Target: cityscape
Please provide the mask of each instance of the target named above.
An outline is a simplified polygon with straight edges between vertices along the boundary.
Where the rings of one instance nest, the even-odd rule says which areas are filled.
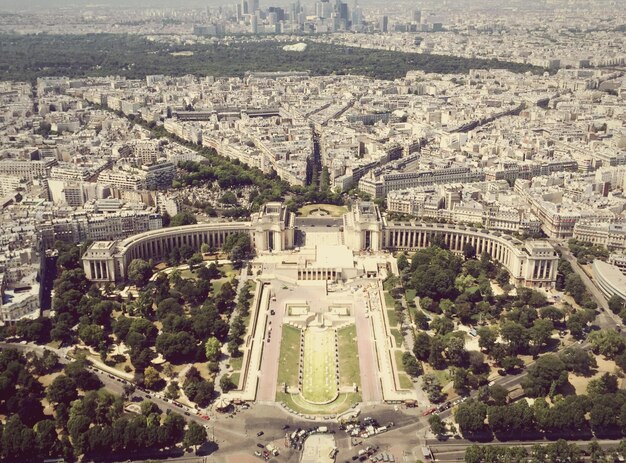
[[[626,5],[625,0],[384,2],[356,0],[137,1],[0,0],[0,462],[347,463],[351,462],[602,463],[626,461]]]

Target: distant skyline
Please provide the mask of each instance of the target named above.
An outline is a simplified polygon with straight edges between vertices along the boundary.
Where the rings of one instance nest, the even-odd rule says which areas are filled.
[[[110,7],[127,9],[148,8],[161,8],[180,9],[226,6],[238,4],[241,0],[179,0],[174,4],[169,0],[135,0],[131,2],[125,0],[0,0],[0,11],[24,12],[31,12],[43,9],[50,10],[61,8],[105,8]],[[393,9],[402,5],[435,10],[451,8],[453,9],[464,8],[491,9],[498,10],[502,8],[513,7],[527,9],[538,7],[542,9],[556,6],[560,7],[575,8],[583,5],[589,6],[588,0],[558,0],[554,1],[542,0],[402,0],[390,4],[387,0],[358,0],[358,3],[364,6],[375,6],[388,5]],[[621,6],[626,4],[626,0],[595,0],[594,4]],[[287,5],[296,0],[261,0],[261,5]],[[313,6],[317,0],[300,0],[301,4]],[[350,4],[355,0],[349,0]]]

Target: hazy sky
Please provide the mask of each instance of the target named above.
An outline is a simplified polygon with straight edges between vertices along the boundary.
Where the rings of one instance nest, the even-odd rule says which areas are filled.
[[[0,0],[0,9],[23,10],[29,10],[41,8],[50,8],[74,6],[99,6],[136,7],[162,6],[176,7],[198,7],[210,5],[227,4],[234,3],[237,1],[223,0],[175,0],[175,3],[170,0],[68,0]]]

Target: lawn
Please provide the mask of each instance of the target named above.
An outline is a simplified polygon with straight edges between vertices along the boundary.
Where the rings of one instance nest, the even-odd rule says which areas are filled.
[[[359,403],[362,399],[360,393],[342,393],[332,402],[328,404],[317,405],[306,402],[303,398],[298,395],[294,395],[286,393],[278,392],[276,398],[277,402],[283,402],[290,408],[295,411],[307,415],[328,415],[341,413],[349,409],[355,404]]]
[[[399,322],[397,315],[395,310],[391,309],[387,311],[390,329],[391,328],[398,326]]]
[[[311,204],[301,207],[298,211],[298,215],[305,217],[309,216],[315,211],[321,211],[325,215],[333,217],[340,217],[347,212],[347,208],[343,206],[334,205],[326,204]]]
[[[413,383],[410,378],[408,374],[406,374],[402,361],[402,356],[403,352],[397,349],[394,353],[396,363],[398,371],[399,386],[403,389],[413,389]]]
[[[445,370],[435,370],[431,368],[428,366],[426,366],[425,371],[425,373],[429,373],[434,375],[438,380],[442,387],[443,387],[451,381],[451,377],[450,374],[447,369]]]
[[[356,325],[350,325],[338,330],[339,365],[340,383],[343,386],[351,386],[355,384],[360,387],[360,374],[358,354],[358,348],[356,340]]]
[[[190,271],[188,267],[180,271],[180,275],[182,279],[194,279],[194,280],[198,278],[197,273],[197,271]]]
[[[282,336],[280,352],[280,364],[278,374],[278,381],[280,391],[283,383],[293,387],[297,386],[298,378],[300,343],[300,329],[287,325],[283,325],[282,330]]]
[[[412,381],[407,374],[403,373],[399,373],[398,378],[399,376],[399,384],[400,388],[405,389],[412,389],[414,386]]]
[[[212,292],[213,294],[217,294],[220,292],[221,288],[226,282],[231,280],[228,278],[220,278],[222,279],[212,280],[211,282],[212,288]]]
[[[385,291],[383,292],[384,296],[384,302],[388,309],[394,309],[395,305],[395,301],[392,296],[388,291]]]
[[[240,357],[234,357],[229,359],[228,363],[234,371],[236,371],[241,370],[243,361],[243,356],[238,356]]]
[[[223,264],[218,266],[218,269],[224,274],[226,278],[230,279],[236,277],[238,273],[238,271],[234,269],[232,265],[230,264]]]
[[[236,373],[232,373],[230,376],[231,381],[237,386],[239,386],[240,377],[240,373],[238,372],[234,372]]]
[[[415,289],[408,289],[407,291],[406,289],[405,295],[407,303],[411,303],[414,302],[416,296],[416,292]]]
[[[305,329],[304,348],[304,362],[302,388],[302,395],[306,400],[317,403],[322,403],[334,399],[337,394],[335,351],[335,331],[330,329],[309,328]]]
[[[391,333],[395,339],[396,347],[401,348],[403,345],[403,337],[400,331],[396,328],[391,328]]]

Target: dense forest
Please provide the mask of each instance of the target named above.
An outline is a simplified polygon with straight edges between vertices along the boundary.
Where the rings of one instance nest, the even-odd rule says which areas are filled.
[[[68,77],[120,75],[132,78],[140,78],[151,74],[184,75],[242,76],[247,71],[270,71],[307,70],[316,75],[343,74],[357,74],[383,79],[392,79],[403,77],[409,70],[420,70],[439,73],[464,73],[471,69],[500,68],[520,72],[544,72],[541,68],[517,63],[489,60],[357,48],[309,42],[306,51],[299,53],[282,51],[283,44],[272,41],[238,43],[230,45],[220,44],[174,45],[149,41],[140,36],[112,34],[60,35],[0,35],[0,80],[31,80],[43,76],[63,75]],[[193,52],[192,56],[174,56],[179,52]]]

